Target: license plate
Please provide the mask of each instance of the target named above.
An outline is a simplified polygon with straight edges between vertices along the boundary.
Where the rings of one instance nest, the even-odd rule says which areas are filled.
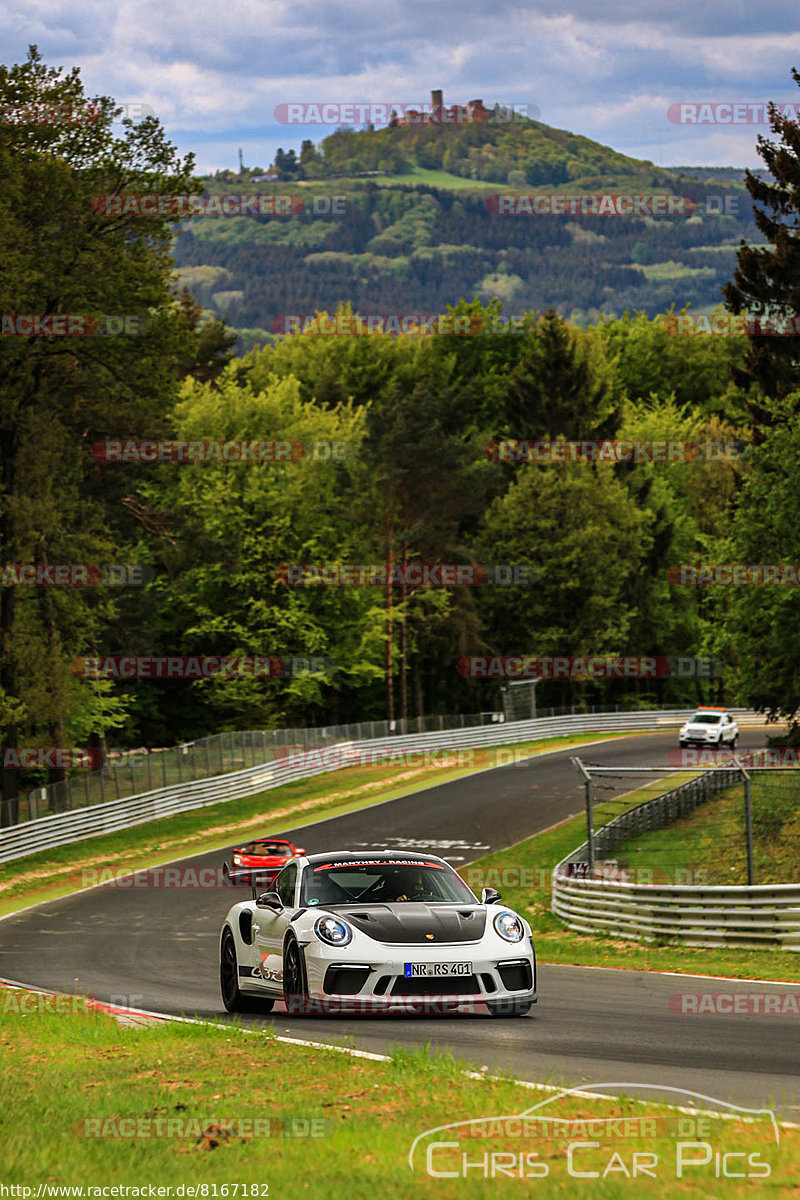
[[[429,963],[404,963],[404,973],[406,978],[425,977],[441,977],[468,976],[473,973],[472,963]]]

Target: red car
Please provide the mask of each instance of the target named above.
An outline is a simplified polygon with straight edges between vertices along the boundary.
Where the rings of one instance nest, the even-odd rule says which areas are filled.
[[[230,870],[236,881],[246,884],[251,882],[248,871],[258,871],[258,885],[269,887],[288,860],[294,856],[305,854],[305,850],[296,846],[287,839],[266,837],[257,839],[233,849]]]

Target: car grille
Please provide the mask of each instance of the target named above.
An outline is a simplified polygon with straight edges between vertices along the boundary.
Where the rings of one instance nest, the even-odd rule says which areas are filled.
[[[530,964],[525,962],[507,964],[499,964],[497,969],[505,989],[509,991],[522,990],[532,990],[532,976]]]
[[[414,996],[467,994],[480,995],[480,987],[477,977],[473,974],[468,976],[448,977],[427,977],[407,978],[403,976],[397,976],[391,992],[392,996]]]
[[[360,992],[370,974],[370,967],[363,967],[330,966],[325,973],[323,988],[326,994],[354,995]]]

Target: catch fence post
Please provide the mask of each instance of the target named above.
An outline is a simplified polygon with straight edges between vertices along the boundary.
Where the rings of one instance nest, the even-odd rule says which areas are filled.
[[[586,815],[587,837],[588,869],[590,877],[593,873],[594,867],[593,803],[593,786],[591,776],[578,757],[572,757],[571,761],[584,776]]]

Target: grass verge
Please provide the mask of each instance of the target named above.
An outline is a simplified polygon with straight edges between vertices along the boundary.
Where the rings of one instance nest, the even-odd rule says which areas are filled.
[[[717,795],[686,817],[665,828],[632,838],[618,851],[617,860],[621,866],[646,863],[675,878],[695,879],[705,885],[746,885],[748,881],[744,788],[741,784]],[[784,884],[800,882],[800,770],[752,773],[753,863],[755,884]]]
[[[148,1195],[148,1185],[172,1189],[172,1196],[325,1198],[343,1193],[351,1200],[487,1197],[528,1194],[532,1183],[568,1199],[693,1194],[700,1197],[742,1197],[766,1176],[771,1197],[796,1196],[800,1177],[800,1132],[781,1128],[779,1146],[770,1119],[748,1123],[682,1115],[667,1107],[624,1098],[603,1101],[566,1096],[540,1111],[563,1123],[559,1126],[509,1121],[548,1097],[507,1080],[465,1077],[465,1063],[428,1050],[395,1052],[387,1063],[282,1042],[268,1031],[248,1035],[239,1028],[173,1024],[128,1028],[70,998],[57,1012],[53,999],[8,989],[0,992],[0,1035],[8,1080],[13,1081],[13,1104],[4,1109],[0,1161],[3,1183],[53,1196],[46,1186],[82,1187],[85,1198],[111,1186],[143,1189],[126,1195]],[[739,1155],[731,1163],[754,1177],[719,1180],[719,1154]],[[442,1130],[416,1146],[413,1173],[407,1160],[414,1139],[425,1131],[464,1120],[481,1123]],[[649,1174],[631,1178],[634,1152],[646,1156]],[[678,1156],[696,1161],[677,1179]],[[589,1181],[574,1176],[577,1171],[599,1173]],[[429,1145],[431,1166],[438,1178],[425,1169]],[[603,1121],[599,1129],[585,1126],[588,1120]]]
[[[0,865],[0,916],[45,900],[54,899],[80,889],[84,870],[90,875],[98,869],[109,868],[115,872],[142,870],[185,856],[222,849],[258,833],[279,833],[282,829],[332,817],[406,795],[420,789],[453,780],[506,760],[513,754],[522,757],[630,735],[628,733],[573,735],[505,746],[446,752],[420,765],[406,764],[402,758],[383,765],[346,768],[246,797],[223,802],[40,853]]]

